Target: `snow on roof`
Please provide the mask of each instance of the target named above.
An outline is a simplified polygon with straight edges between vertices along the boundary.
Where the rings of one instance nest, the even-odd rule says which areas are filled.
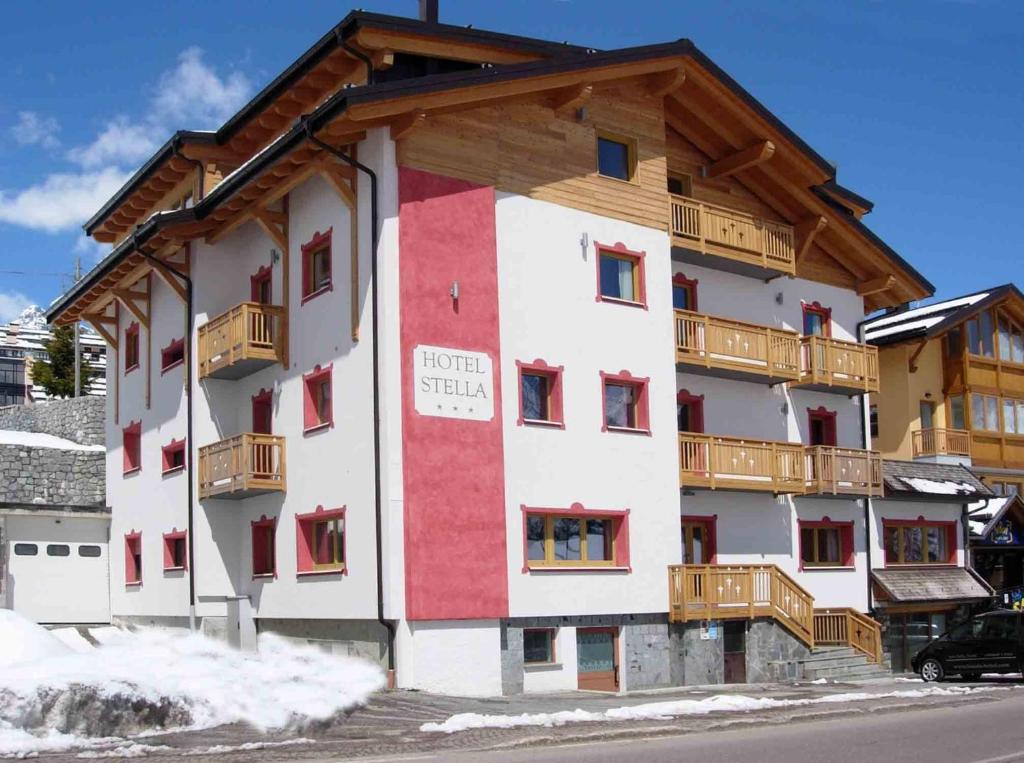
[[[8,430],[0,430],[0,445],[14,445],[65,450],[99,452],[105,452],[105,445],[83,445],[70,440],[43,433]]]
[[[907,323],[901,323],[888,327],[876,330],[866,330],[865,335],[865,339],[876,339],[895,334],[910,332],[922,329],[926,330],[939,323],[947,316],[939,315],[920,319]]]
[[[908,321],[973,305],[989,296],[989,292],[979,292],[979,293],[956,298],[881,317],[865,324],[865,330],[869,333],[883,327],[897,324],[901,325]]]
[[[974,486],[965,482],[939,481],[923,478],[905,477],[901,477],[901,480],[910,487],[919,492],[924,493],[950,495],[961,495],[967,493],[973,493],[977,491]]]

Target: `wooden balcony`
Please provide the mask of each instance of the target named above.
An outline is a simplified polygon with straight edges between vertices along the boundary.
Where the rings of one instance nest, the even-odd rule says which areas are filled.
[[[879,452],[826,446],[808,446],[806,450],[806,493],[816,495],[849,496],[883,496],[882,467],[882,457]]]
[[[775,565],[677,565],[669,567],[669,622],[686,622],[696,620],[751,619],[757,617],[772,617],[810,647],[814,645],[814,616],[813,597]]]
[[[680,260],[756,277],[772,277],[781,274],[795,275],[796,264],[793,226],[766,220],[747,213],[681,196],[670,195],[671,220],[670,227],[673,246],[683,250]],[[684,252],[692,252],[695,256],[689,257]]]
[[[199,449],[199,488],[200,498],[242,499],[261,494],[286,491],[286,465],[285,438],[271,435],[246,433],[203,447]]]
[[[729,378],[773,382],[800,379],[800,337],[795,332],[728,319],[719,318],[688,311],[675,310],[677,365],[686,366],[685,371]]]
[[[945,456],[965,458],[971,458],[971,433],[965,430],[929,428],[912,431],[912,445],[914,458]]]
[[[814,609],[814,644],[820,646],[849,646],[866,655],[870,661],[880,664],[882,657],[881,626],[876,620],[851,608]]]
[[[805,454],[803,445],[780,442],[746,439],[691,433],[679,433],[680,466],[680,486],[769,492],[774,493],[801,493],[805,491]]]
[[[287,316],[284,307],[245,302],[214,318],[198,329],[198,342],[199,378],[239,379],[275,363],[283,363],[285,358],[285,337]]]
[[[793,385],[821,391],[828,391],[851,395],[879,391],[879,371],[878,348],[874,346],[817,336],[806,336],[801,338],[801,378]]]

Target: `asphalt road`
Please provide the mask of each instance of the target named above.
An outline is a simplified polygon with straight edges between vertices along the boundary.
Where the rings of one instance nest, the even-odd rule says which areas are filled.
[[[1014,691],[998,701],[865,716],[853,716],[839,720],[794,722],[784,725],[646,739],[633,739],[549,747],[536,747],[500,752],[451,752],[376,759],[392,761],[486,761],[490,763],[538,763],[564,761],[652,763],[690,761],[705,763],[870,763],[876,761],[891,763],[927,762],[932,763],[1006,763],[1024,760],[1024,693]]]

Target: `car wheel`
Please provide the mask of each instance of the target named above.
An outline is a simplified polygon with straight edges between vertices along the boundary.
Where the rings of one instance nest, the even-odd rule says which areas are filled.
[[[962,680],[969,681],[978,681],[981,677],[981,673],[962,673],[961,676]]]
[[[941,663],[931,657],[922,663],[919,672],[922,679],[926,682],[932,682],[939,681],[943,678],[944,672]]]

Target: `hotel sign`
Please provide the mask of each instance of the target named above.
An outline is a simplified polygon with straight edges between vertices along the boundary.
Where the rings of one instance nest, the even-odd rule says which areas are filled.
[[[418,344],[413,351],[414,398],[416,412],[422,415],[468,420],[491,421],[494,415],[494,390],[493,365],[490,356],[484,353]]]

